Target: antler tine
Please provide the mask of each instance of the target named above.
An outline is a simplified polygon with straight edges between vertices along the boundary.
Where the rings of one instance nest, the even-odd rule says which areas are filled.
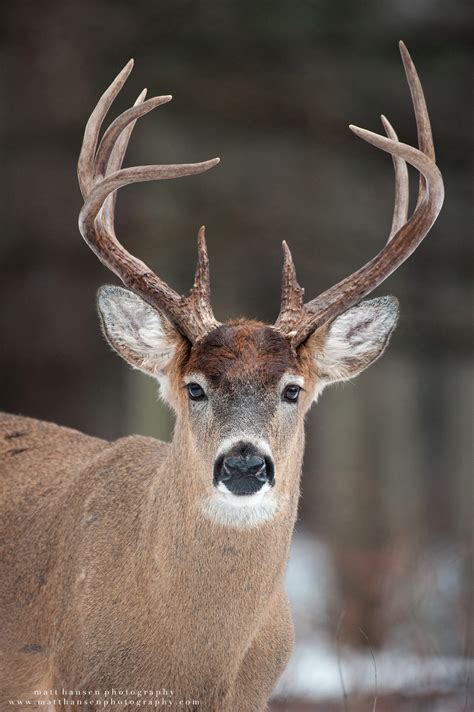
[[[420,150],[400,142],[393,137],[391,126],[388,130],[388,138],[351,125],[350,129],[358,136],[376,147],[389,153],[398,160],[408,163],[418,170],[427,186],[420,191],[418,203],[412,216],[397,229],[386,245],[376,256],[360,269],[306,304],[295,319],[291,320],[293,326],[290,336],[288,322],[283,330],[280,325],[283,321],[280,316],[275,326],[285,333],[295,348],[299,345],[315,330],[356,304],[376,288],[408,258],[428,233],[440,212],[444,198],[444,188],[441,174],[433,160],[434,152],[430,126],[426,105],[417,73],[404,45],[401,43],[400,48],[411,93],[417,122]],[[395,168],[399,191],[395,199],[395,208],[392,226],[397,225],[408,201],[404,196],[404,179],[400,175],[401,163],[396,163]]]
[[[124,128],[113,146],[107,166],[106,170],[106,174],[113,173],[121,168],[132,132],[136,123],[135,119]],[[107,197],[101,210],[99,215],[105,228],[111,232],[115,236],[114,217],[117,193],[115,192]],[[141,104],[146,98],[147,89],[144,89],[136,99],[134,106]]]
[[[281,294],[281,304],[280,313],[274,327],[282,331],[287,331],[287,335],[291,338],[295,324],[295,319],[297,319],[303,308],[304,289],[299,284],[297,280],[296,271],[290,250],[286,241],[282,241],[283,253],[282,285]]]
[[[122,88],[133,68],[135,60],[131,59],[125,66],[106,90],[99,100],[86,125],[82,146],[78,162],[78,175],[81,191],[84,199],[91,188],[94,180],[94,161],[100,129],[105,118],[114,100]]]
[[[105,132],[98,149],[97,144],[100,127],[113,100],[119,92],[133,65],[129,63],[104,93],[87,124],[78,165],[79,179],[85,202],[79,216],[79,229],[85,241],[105,266],[115,273],[123,282],[155,308],[162,309],[184,335],[194,342],[202,338],[209,329],[217,325],[210,303],[209,276],[203,269],[197,271],[207,283],[203,289],[194,288],[188,297],[181,296],[156,275],[141,261],[126,251],[116,238],[114,228],[114,213],[116,190],[131,183],[180,177],[200,173],[210,169],[218,163],[219,159],[192,164],[142,166],[120,169],[131,133],[137,119],[154,108],[170,100],[171,96],[157,97],[144,102],[145,92],[140,95],[132,108],[122,113]],[[201,239],[199,251],[201,262],[203,249]]]
[[[130,124],[151,111],[155,108],[172,100],[171,94],[166,96],[154,97],[148,100],[137,103],[132,107],[121,114],[113,121],[104,134],[96,154],[94,170],[96,179],[101,176],[105,175],[112,150],[118,138],[124,129]]]
[[[403,41],[399,41],[399,48],[414,108],[417,128],[418,145],[420,150],[430,157],[433,162],[435,162],[435,152],[429,116],[422,86],[412,59]],[[425,179],[420,174],[417,205],[420,203],[424,196],[426,189]]]
[[[435,161],[435,151],[427,105],[421,83],[415,66],[406,46],[403,41],[399,41],[399,48],[413,104],[417,128],[418,141],[419,149],[429,157],[433,161]]]
[[[207,324],[215,326],[217,323],[214,318],[210,304],[210,279],[209,262],[205,234],[205,226],[201,226],[198,232],[197,245],[197,263],[193,285],[188,296],[185,301],[193,305],[199,310]]]
[[[407,220],[409,204],[409,181],[406,163],[403,159],[396,155],[392,155],[395,178],[395,191],[393,215],[391,228],[388,240],[389,243],[396,233]],[[390,123],[386,117],[382,114],[381,119],[387,135],[391,140],[398,141],[398,136]]]

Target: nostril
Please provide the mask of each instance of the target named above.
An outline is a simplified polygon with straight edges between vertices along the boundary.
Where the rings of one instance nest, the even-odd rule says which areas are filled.
[[[227,480],[234,476],[247,477],[245,476],[255,477],[263,482],[266,478],[266,463],[264,458],[258,456],[240,457],[231,456],[224,459],[223,461],[221,473],[221,479]]]
[[[267,468],[266,463],[264,460],[257,470],[254,474],[255,478],[262,482],[267,482],[268,480]]]
[[[223,469],[228,473],[234,474],[237,473],[241,473],[245,466],[246,462],[245,458],[240,457],[236,456],[229,456],[224,459],[223,464]]]
[[[254,456],[249,459],[247,471],[249,475],[251,475],[262,481],[266,481],[266,463],[264,459],[258,456]]]
[[[246,459],[245,466],[246,474],[253,476],[260,475],[265,469],[265,461],[262,457],[256,456],[252,456]]]
[[[220,475],[220,480],[223,481],[227,481],[231,478],[233,473],[232,472],[229,468],[228,463],[224,460]]]

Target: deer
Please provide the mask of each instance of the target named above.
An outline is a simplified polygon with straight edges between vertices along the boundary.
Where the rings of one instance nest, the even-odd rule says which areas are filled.
[[[151,269],[125,249],[116,236],[114,219],[117,191],[128,184],[195,175],[217,166],[219,158],[192,164],[121,167],[136,120],[172,99],[170,95],[146,99],[145,92],[99,136],[105,117],[133,67],[131,60],[101,97],[87,122],[77,172],[84,201],[78,227],[87,245],[124,286],[103,286],[98,293],[98,311],[105,340],[128,364],[153,378],[176,417],[171,443],[136,435],[110,442],[46,422],[8,414],[0,415],[0,457],[3,487],[1,531],[2,571],[0,578],[2,710],[10,708],[10,699],[55,700],[74,693],[85,710],[112,705],[112,694],[121,695],[124,710],[157,703],[152,691],[163,690],[168,704],[213,712],[263,712],[293,650],[294,638],[292,615],[283,583],[297,513],[304,444],[304,416],[328,384],[352,379],[382,356],[398,321],[398,300],[392,296],[364,299],[396,270],[423,241],[436,220],[444,200],[443,179],[436,163],[430,122],[420,80],[404,43],[399,46],[416,118],[418,148],[401,142],[389,121],[382,115],[385,136],[350,125],[353,134],[392,156],[395,179],[394,209],[388,241],[371,261],[306,303],[288,246],[284,241],[281,304],[274,325],[244,318],[219,323],[214,316],[210,296],[209,264],[204,227],[199,230],[195,279],[188,295],[179,294]],[[408,163],[420,174],[417,205],[409,216]]]

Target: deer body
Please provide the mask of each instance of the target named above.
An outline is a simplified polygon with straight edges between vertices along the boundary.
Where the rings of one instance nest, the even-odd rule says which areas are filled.
[[[98,309],[106,340],[126,362],[153,377],[177,418],[171,444],[135,436],[108,443],[70,430],[24,418],[0,415],[0,470],[4,501],[0,540],[5,549],[0,576],[1,683],[0,700],[30,697],[33,690],[89,689],[102,696],[111,688],[172,691],[175,700],[189,701],[186,708],[218,712],[262,712],[290,654],[294,629],[282,583],[299,499],[305,415],[326,385],[355,377],[383,353],[398,319],[398,301],[391,296],[361,301],[409,256],[429,231],[441,208],[444,194],[441,176],[436,165],[428,116],[419,78],[404,45],[401,52],[417,118],[419,149],[400,143],[390,123],[382,118],[388,138],[352,127],[355,133],[393,156],[396,190],[392,227],[387,245],[362,268],[305,305],[289,250],[285,242],[281,308],[274,326],[246,319],[220,324],[214,317],[210,302],[209,267],[203,227],[198,234],[198,261],[194,285],[186,297],[177,293],[117,241],[114,224],[116,191],[129,183],[190,175],[213,168],[219,159],[198,164],[120,168],[135,120],[172,97],[145,100],[143,92],[133,107],[119,116],[98,140],[101,124],[132,68],[130,62],[103,95],[87,124],[77,172],[85,202],[78,223],[87,245],[130,288],[104,287],[99,290]],[[418,204],[408,219],[407,161],[421,173]]]
[[[1,580],[3,636],[7,651],[2,674],[7,682],[1,709],[12,695],[31,697],[33,689],[107,689],[112,686],[131,689],[155,687],[172,690],[176,698],[199,700],[201,710],[253,710],[262,708],[285,665],[292,646],[292,622],[283,588],[283,575],[297,506],[294,501],[282,515],[254,531],[217,525],[200,512],[192,495],[183,503],[176,478],[190,476],[181,456],[170,446],[149,438],[131,437],[109,443],[66,429],[25,418],[1,416],[0,435],[7,467],[1,473],[8,479],[16,502],[6,504],[1,537],[6,546],[7,577]],[[39,449],[50,465],[39,483],[35,475]],[[12,456],[12,442],[24,451]],[[17,560],[25,572],[18,577]]]

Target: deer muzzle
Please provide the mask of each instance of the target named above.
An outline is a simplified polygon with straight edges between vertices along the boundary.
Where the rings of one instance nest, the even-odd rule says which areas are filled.
[[[214,485],[221,491],[238,496],[253,495],[265,488],[267,490],[274,485],[275,480],[274,473],[274,465],[271,457],[266,453],[261,452],[258,447],[248,442],[239,442],[227,451],[220,454],[216,460],[214,467]]]

